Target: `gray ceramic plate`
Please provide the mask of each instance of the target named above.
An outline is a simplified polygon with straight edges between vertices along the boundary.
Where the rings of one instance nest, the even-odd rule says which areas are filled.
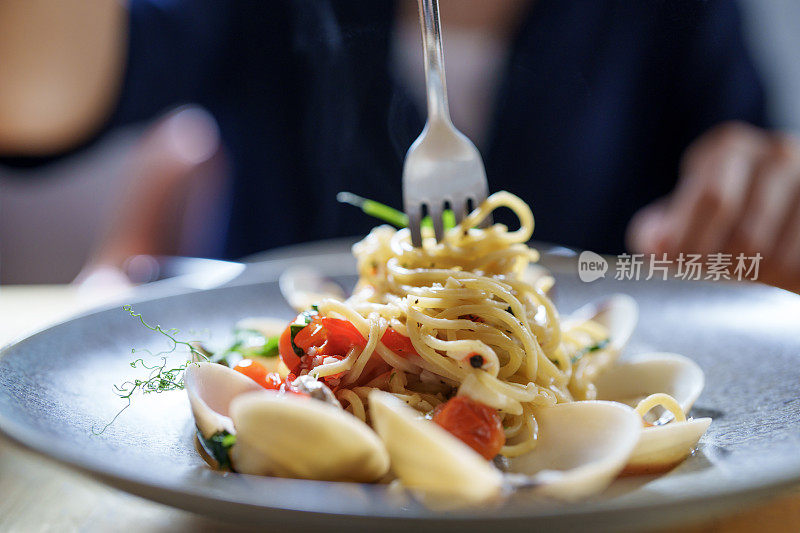
[[[800,297],[764,286],[673,282],[619,282],[607,279],[585,284],[577,280],[571,259],[550,260],[557,272],[557,304],[565,312],[604,294],[624,291],[641,304],[640,324],[627,352],[674,351],[693,357],[706,372],[707,386],[693,414],[715,418],[695,455],[665,476],[620,480],[598,499],[568,505],[538,500],[521,493],[500,507],[441,513],[395,496],[381,486],[261,478],[209,471],[195,450],[188,403],[181,391],[140,398],[99,437],[91,429],[104,426],[124,404],[113,394],[112,384],[141,375],[129,366],[132,348],[165,349],[164,339],[145,329],[119,308],[93,313],[47,329],[4,349],[0,355],[0,429],[18,442],[134,494],[196,512],[253,523],[307,526],[397,529],[487,527],[529,530],[532,526],[599,530],[623,527],[662,526],[725,512],[800,481]],[[353,262],[349,255],[328,254],[255,264],[225,287],[142,300],[135,307],[148,321],[182,329],[183,337],[223,341],[236,320],[251,315],[293,316],[277,290],[276,277],[289,263],[312,263],[346,284],[353,284]]]

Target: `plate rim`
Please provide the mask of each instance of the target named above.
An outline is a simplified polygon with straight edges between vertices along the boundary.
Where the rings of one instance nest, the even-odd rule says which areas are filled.
[[[46,446],[46,433],[13,421],[0,410],[0,433],[19,446],[113,487],[153,501],[196,512],[202,512],[199,502],[230,505],[232,515],[234,508],[250,508],[250,513],[299,513],[312,520],[344,519],[349,520],[363,519],[379,521],[394,520],[418,522],[456,523],[507,522],[535,519],[553,521],[586,519],[592,517],[610,518],[627,513],[667,512],[678,507],[684,512],[694,508],[696,514],[703,515],[698,510],[730,498],[742,503],[754,502],[795,486],[800,480],[800,457],[791,464],[784,463],[780,470],[761,477],[756,482],[731,484],[719,487],[714,492],[703,495],[660,494],[660,500],[647,503],[626,500],[620,501],[580,502],[567,506],[555,506],[549,509],[539,507],[532,513],[526,513],[519,507],[508,509],[501,515],[488,515],[484,509],[481,513],[444,513],[438,512],[407,514],[398,508],[392,513],[376,513],[366,508],[363,513],[340,513],[248,503],[240,500],[223,498],[218,494],[209,494],[204,485],[191,487],[184,483],[164,483],[150,476],[134,474],[98,461],[92,461],[60,443],[55,448]],[[302,256],[247,264],[245,272],[256,273],[260,279],[248,281],[241,276],[215,288],[202,290],[172,286],[166,283],[154,290],[136,292],[125,300],[134,303],[156,303],[160,300],[178,298],[191,293],[212,291],[274,283],[279,273],[287,264],[321,258],[316,253]],[[114,302],[59,321],[23,335],[0,348],[0,360],[10,351],[56,328],[66,326],[72,322],[112,311],[118,305]],[[758,284],[761,289],[776,295],[789,292]],[[346,253],[322,254],[335,261]],[[193,501],[183,504],[175,501],[188,497]],[[684,516],[676,516],[676,522],[691,519]],[[306,483],[327,483],[311,480],[297,480]],[[153,490],[162,493],[161,497],[150,494]],[[674,280],[673,283],[697,283]]]

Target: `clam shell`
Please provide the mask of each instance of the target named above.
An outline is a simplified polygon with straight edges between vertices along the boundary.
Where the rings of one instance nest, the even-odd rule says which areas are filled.
[[[231,451],[231,460],[235,469],[242,473],[332,481],[372,482],[383,476],[389,470],[389,456],[381,440],[366,424],[342,409],[307,397],[263,390],[242,394],[234,399],[230,407],[231,417],[237,432],[237,440]]]
[[[589,320],[593,320],[604,326],[609,332],[610,340],[608,349],[618,355],[624,349],[632,335],[638,321],[639,310],[636,301],[627,294],[614,294],[585,305],[572,313],[564,322],[564,328],[568,328],[572,324]]]
[[[638,355],[619,362],[602,373],[595,382],[599,399],[621,402],[634,407],[643,398],[655,393],[665,393],[673,397],[685,412],[689,411],[704,388],[704,373],[696,363],[683,355],[665,352],[659,352]]]
[[[184,376],[184,383],[197,427],[204,438],[209,438],[213,435],[223,430],[235,434],[234,426],[229,416],[229,406],[234,397],[246,392],[263,390],[256,382],[240,373],[220,364],[204,362],[188,364]]]
[[[288,268],[279,277],[279,287],[283,296],[292,307],[299,312],[309,309],[313,305],[326,298],[333,298],[339,300],[343,300],[345,296],[344,291],[336,282],[324,276],[321,272],[314,268],[306,266],[297,266]]]
[[[471,448],[436,424],[423,418],[419,413],[394,396],[376,389],[371,391],[368,398],[371,420],[378,434],[385,444],[392,461],[392,470],[407,488],[421,492],[426,496],[451,499],[459,503],[480,502],[493,498],[500,494],[503,484],[503,474]]]
[[[584,401],[559,404],[552,407],[539,409],[534,413],[539,426],[537,447],[526,454],[510,460],[509,471],[527,476],[523,485],[532,485],[535,493],[564,500],[575,500],[600,492],[612,481],[623,468],[640,437],[642,426],[640,418],[633,409],[618,403],[601,401]]]
[[[647,427],[643,429],[640,440],[629,459],[625,469],[626,473],[655,473],[669,469],[681,462],[690,454],[711,423],[711,418],[700,418],[698,419],[689,419],[684,422],[673,422],[659,426]]]
[[[704,374],[695,362],[684,356],[672,353],[653,353],[639,355],[612,367],[600,375],[596,383],[599,398],[620,402],[634,406],[643,398],[655,393],[662,392],[672,396],[685,412],[689,411],[704,388]],[[690,419],[683,421],[674,421],[671,413],[665,412],[658,417],[650,415],[647,422],[661,424],[644,428],[639,442],[629,460],[626,471],[632,473],[658,472],[671,468],[689,455],[711,423],[711,418]]]

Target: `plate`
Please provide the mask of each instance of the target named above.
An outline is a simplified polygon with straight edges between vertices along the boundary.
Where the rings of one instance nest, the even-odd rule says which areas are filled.
[[[141,396],[99,435],[95,434],[126,404],[113,393],[112,385],[142,375],[129,364],[138,357],[154,360],[144,352],[131,353],[132,348],[159,352],[170,347],[166,339],[146,329],[119,307],[95,312],[48,328],[0,351],[0,430],[23,445],[124,490],[158,502],[223,519],[262,525],[391,530],[501,527],[508,530],[529,530],[531,526],[594,530],[657,527],[714,516],[768,496],[800,480],[800,296],[761,285],[668,281],[615,281],[612,275],[588,284],[578,280],[575,259],[556,252],[543,261],[555,270],[557,281],[555,298],[560,311],[567,312],[592,299],[615,292],[629,293],[640,303],[640,323],[626,352],[675,351],[693,358],[706,372],[707,385],[692,414],[715,418],[694,455],[666,475],[618,479],[605,493],[591,500],[569,504],[540,500],[521,492],[499,506],[447,512],[430,509],[384,486],[282,479],[228,474],[209,470],[195,449],[193,424],[185,394],[179,391]],[[354,262],[350,255],[332,252],[252,263],[236,279],[219,288],[160,296],[141,297],[134,307],[149,322],[181,330],[180,338],[224,342],[237,319],[255,315],[291,318],[294,314],[281,297],[276,280],[281,271],[294,264],[313,264],[348,287],[354,283]],[[182,357],[172,354],[171,361],[180,362]]]

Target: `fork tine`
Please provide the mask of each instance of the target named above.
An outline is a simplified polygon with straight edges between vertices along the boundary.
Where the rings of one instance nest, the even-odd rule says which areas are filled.
[[[467,215],[467,205],[466,198],[460,197],[456,197],[451,203],[451,208],[454,214],[456,224],[460,224]]]
[[[441,242],[444,236],[443,215],[443,205],[439,202],[432,202],[429,206],[429,214],[433,224],[434,232],[437,242]]]
[[[488,195],[485,189],[473,198],[473,209],[475,209],[483,203],[486,199]],[[478,227],[484,229],[490,227],[493,223],[493,217],[490,213],[479,225]]]
[[[417,247],[422,247],[421,224],[422,213],[421,210],[421,206],[414,204],[407,204],[405,207],[405,211],[408,218],[408,226],[411,236],[412,246]]]

